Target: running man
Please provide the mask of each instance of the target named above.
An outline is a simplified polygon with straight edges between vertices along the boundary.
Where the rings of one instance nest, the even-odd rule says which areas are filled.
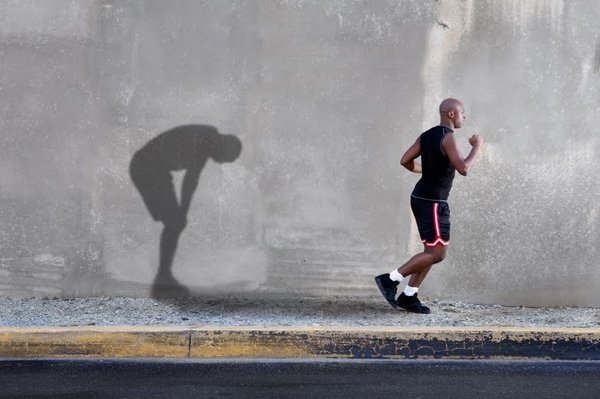
[[[450,210],[447,202],[456,170],[464,177],[475,163],[484,140],[477,134],[468,138],[472,148],[466,159],[462,157],[453,131],[462,127],[466,118],[463,104],[457,99],[449,98],[442,101],[439,107],[440,117],[440,124],[423,133],[402,157],[401,164],[411,172],[422,174],[411,195],[411,206],[424,247],[423,252],[416,255],[396,270],[375,277],[376,283],[386,300],[394,307],[400,307],[411,312],[427,314],[431,310],[426,306],[422,305],[417,296],[418,290],[432,266],[445,258],[450,236]],[[400,282],[409,276],[410,280],[401,294],[396,299],[397,287]],[[421,165],[414,160],[421,156]]]

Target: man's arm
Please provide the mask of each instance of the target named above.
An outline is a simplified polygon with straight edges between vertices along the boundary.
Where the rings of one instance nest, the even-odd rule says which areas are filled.
[[[422,171],[421,165],[414,160],[421,155],[420,138],[418,138],[414,144],[405,152],[401,159],[401,165],[410,171],[416,173],[421,173]]]
[[[463,159],[454,136],[454,134],[447,134],[444,138],[442,144],[443,148],[447,155],[451,163],[454,167],[461,175],[466,176],[471,167],[473,166],[477,159],[483,140],[479,135],[474,135],[469,139],[469,143],[472,145],[472,149],[467,157]]]

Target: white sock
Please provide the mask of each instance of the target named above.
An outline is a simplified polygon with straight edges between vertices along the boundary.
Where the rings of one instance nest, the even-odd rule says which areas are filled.
[[[407,285],[404,290],[403,293],[407,296],[412,296],[417,293],[419,288],[417,287],[411,287]]]
[[[395,271],[390,272],[390,279],[393,281],[401,282],[404,278],[397,270],[393,270]]]

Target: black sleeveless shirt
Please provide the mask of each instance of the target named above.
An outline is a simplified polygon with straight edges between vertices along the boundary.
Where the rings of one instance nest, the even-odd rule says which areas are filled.
[[[420,138],[422,175],[421,179],[417,183],[412,193],[412,197],[435,201],[446,201],[450,192],[455,174],[455,170],[442,147],[442,141],[447,134],[454,134],[452,129],[442,126],[436,126],[421,134]]]

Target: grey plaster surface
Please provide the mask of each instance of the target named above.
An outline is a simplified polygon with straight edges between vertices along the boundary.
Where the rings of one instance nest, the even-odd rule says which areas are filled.
[[[429,274],[424,292],[439,300],[526,306],[599,306],[600,178],[600,138],[597,126],[600,104],[600,10],[597,1],[535,0],[338,0],[326,1],[6,0],[0,6],[0,295],[22,297],[150,296],[165,293],[204,295],[239,293],[267,298],[276,296],[334,298],[336,305],[351,297],[370,302],[373,276],[392,270],[422,248],[409,208],[409,195],[418,178],[399,167],[400,156],[422,131],[438,123],[437,106],[445,96],[462,98],[467,110],[467,126],[456,133],[463,152],[468,151],[467,137],[478,132],[487,141],[481,159],[466,179],[457,177],[450,199],[453,228],[449,257]],[[212,148],[192,146],[202,141],[172,134],[190,125],[195,136],[210,130],[214,137],[235,136],[241,143],[241,153],[225,162]],[[368,320],[422,320],[384,310],[365,315]],[[180,317],[170,306],[157,302],[165,317]],[[65,301],[64,313],[82,300]],[[444,304],[436,314],[454,315]],[[134,154],[146,153],[142,163]]]
[[[0,326],[8,327],[63,326],[281,326],[355,326],[450,327],[483,327],[488,326],[560,328],[569,327],[600,328],[600,308],[590,308],[549,307],[543,308],[514,307],[495,305],[483,305],[455,302],[429,301],[424,297],[424,302],[431,307],[432,313],[428,315],[418,315],[394,309],[381,298],[361,300],[340,297],[327,300],[321,297],[281,297],[276,300],[253,297],[213,297],[163,300],[144,298],[103,297],[98,298],[0,298]]]

